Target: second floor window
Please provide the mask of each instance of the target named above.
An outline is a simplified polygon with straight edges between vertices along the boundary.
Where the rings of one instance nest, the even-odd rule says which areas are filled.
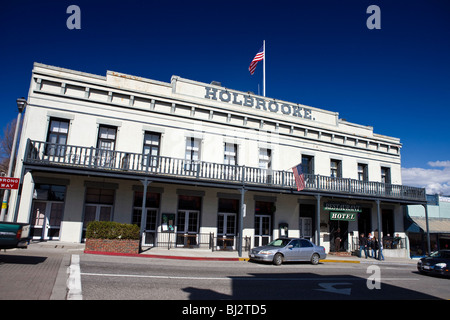
[[[201,139],[191,138],[187,138],[186,141],[185,159],[186,161],[186,170],[193,170],[196,168],[191,163],[196,162],[200,160]]]
[[[229,165],[237,165],[237,145],[235,144],[225,143],[224,152],[224,164]]]
[[[303,157],[302,155],[302,169],[304,174],[314,174],[314,157],[312,156],[308,156],[304,155]]]
[[[361,181],[368,181],[368,173],[367,164],[363,164],[359,163],[358,166],[358,180]]]
[[[116,136],[117,128],[115,127],[100,125],[99,128],[97,146],[99,149],[110,150],[115,150]]]
[[[381,182],[384,183],[389,184],[391,183],[390,168],[385,167],[381,167]]]
[[[50,120],[50,123],[47,140],[47,147],[46,154],[53,156],[64,156],[68,137],[69,124],[69,120],[61,119],[57,119],[55,118]]]
[[[330,166],[331,176],[333,178],[342,178],[342,162],[339,160],[333,160],[333,158],[330,162]]]
[[[259,151],[259,168],[262,169],[271,169],[271,161],[272,163],[271,154],[271,149],[260,148]]]
[[[144,141],[143,152],[145,156],[148,156],[148,164],[153,167],[157,166],[157,158],[160,154],[160,147],[161,135],[160,133],[150,132],[145,132],[144,137]]]
[[[114,153],[116,141],[116,136],[117,128],[115,127],[99,125],[99,129],[97,147],[99,149],[96,155],[96,165],[106,167],[112,167],[116,166]]]

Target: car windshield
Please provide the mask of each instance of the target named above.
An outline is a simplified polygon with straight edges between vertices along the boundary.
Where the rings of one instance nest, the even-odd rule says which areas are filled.
[[[437,258],[450,258],[450,252],[444,251],[435,251],[430,254],[430,257]]]
[[[268,246],[283,247],[287,245],[291,240],[292,239],[277,239],[273,241],[268,244]]]

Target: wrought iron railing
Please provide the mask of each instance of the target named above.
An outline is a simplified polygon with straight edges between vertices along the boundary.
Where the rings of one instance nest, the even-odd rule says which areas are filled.
[[[86,168],[105,171],[144,173],[150,175],[225,182],[241,185],[253,185],[291,189],[297,189],[293,173],[289,171],[268,170],[259,168],[199,161],[192,161],[183,159],[161,156],[153,156],[144,154],[71,145],[65,145],[29,140],[24,160],[25,164],[33,164],[59,166],[75,168]],[[305,190],[349,194],[357,194],[371,196],[420,201],[426,201],[425,189],[421,188],[344,178],[335,178],[321,175],[305,174]]]

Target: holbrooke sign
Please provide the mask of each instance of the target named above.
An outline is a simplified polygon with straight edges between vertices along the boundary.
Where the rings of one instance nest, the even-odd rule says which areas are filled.
[[[225,89],[223,91],[216,88],[209,87],[205,87],[206,93],[204,98],[209,99],[216,100],[237,105],[263,110],[275,113],[281,112],[282,114],[311,120],[315,120],[312,116],[312,109],[307,108],[296,105],[292,105],[285,103],[279,103],[274,100],[267,100],[263,98],[255,97],[249,95],[245,95],[234,92],[231,92]]]

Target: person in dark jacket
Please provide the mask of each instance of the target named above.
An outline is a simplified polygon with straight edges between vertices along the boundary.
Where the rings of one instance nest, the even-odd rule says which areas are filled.
[[[362,256],[361,251],[364,250],[366,260],[368,256],[367,239],[368,238],[364,237],[364,233],[361,233],[359,240],[360,249],[359,252],[359,257],[362,258]]]

